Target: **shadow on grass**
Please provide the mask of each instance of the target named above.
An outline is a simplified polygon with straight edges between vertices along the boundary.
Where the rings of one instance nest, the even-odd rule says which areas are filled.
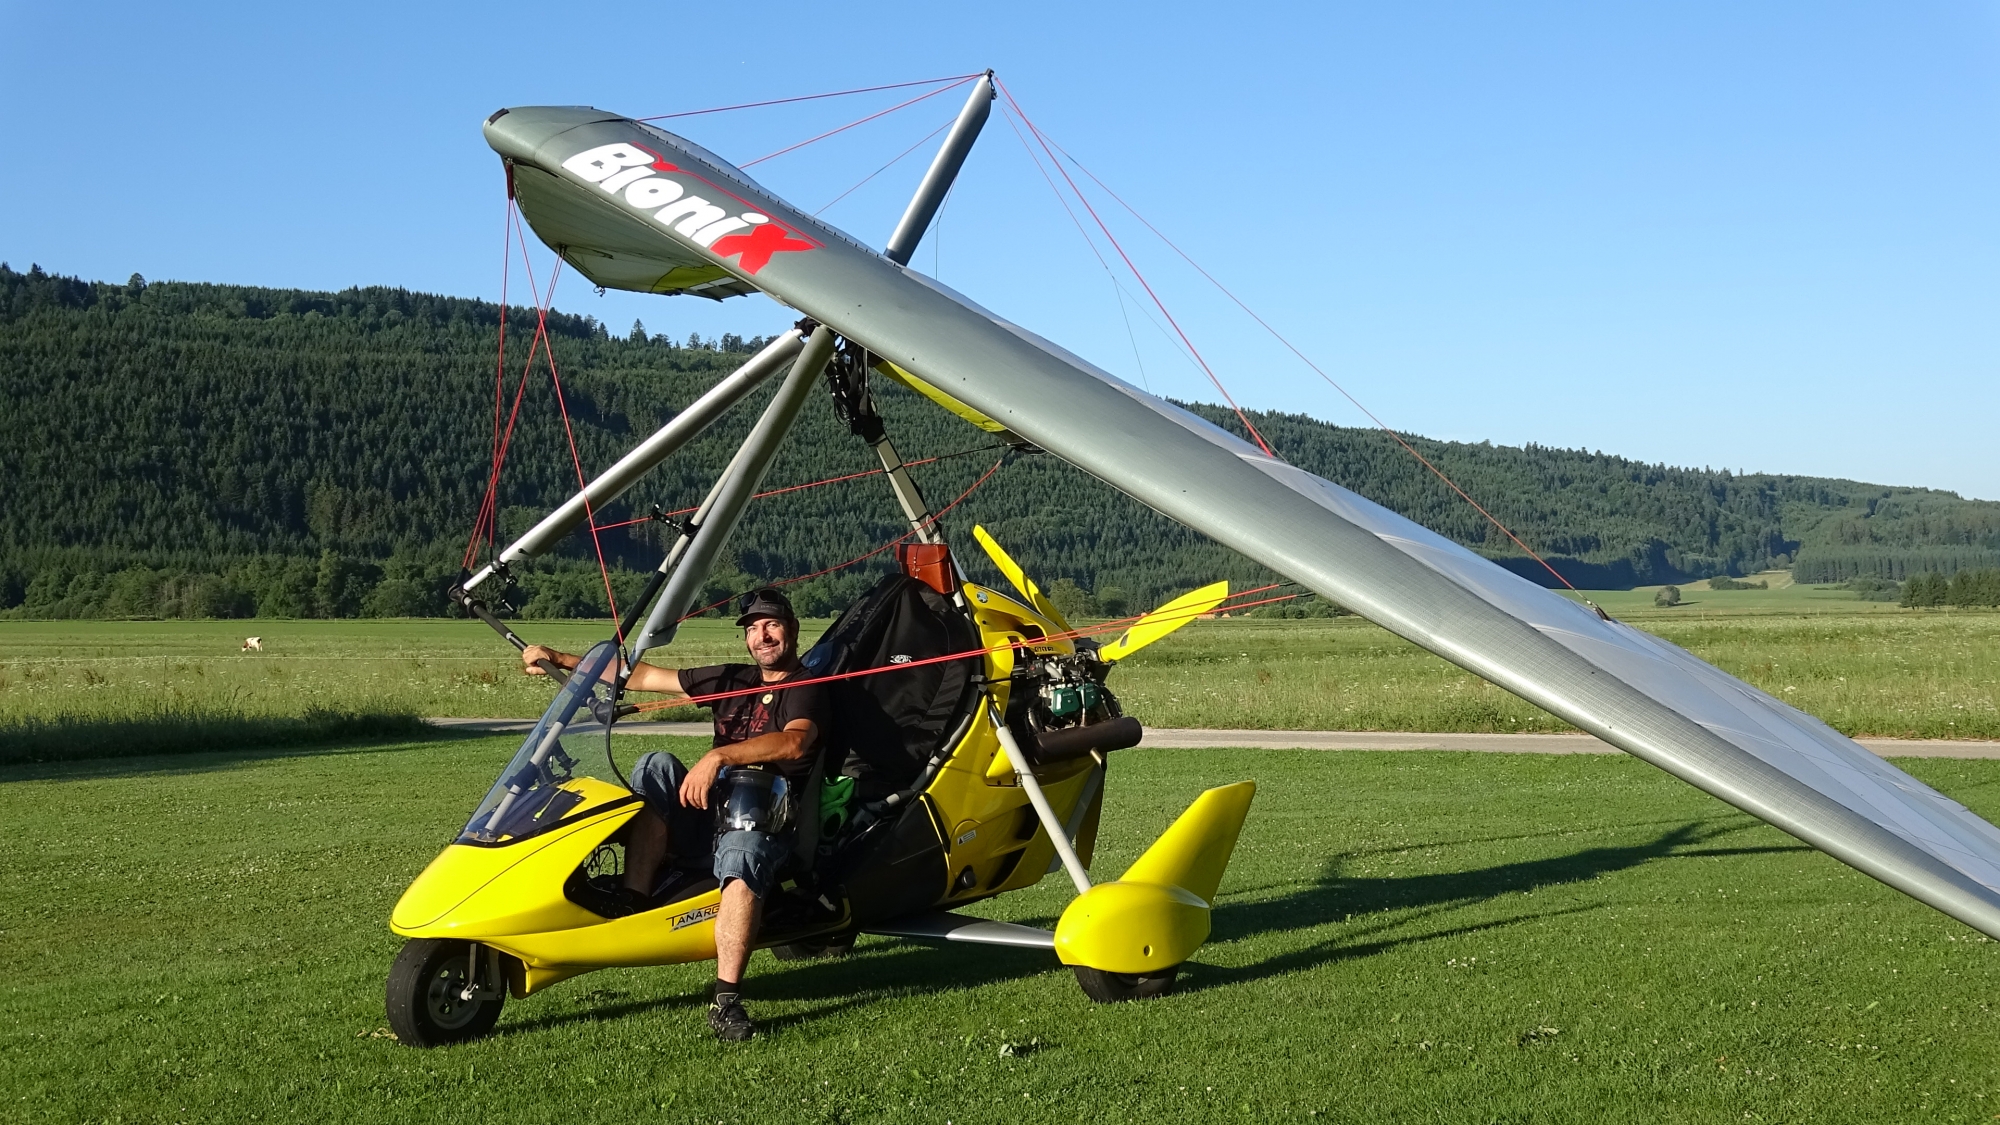
[[[1721,837],[1760,826],[1746,821],[1721,825],[1692,822],[1668,830],[1646,842],[1629,846],[1591,848],[1560,856],[1461,871],[1391,877],[1350,877],[1337,873],[1344,856],[1334,859],[1331,873],[1310,886],[1276,898],[1219,905],[1214,912],[1212,940],[1231,940],[1321,925],[1339,918],[1381,913],[1393,915],[1310,946],[1244,967],[1190,966],[1190,984],[1198,988],[1245,982],[1373,955],[1402,946],[1596,910],[1597,906],[1579,906],[1391,937],[1373,937],[1447,911],[1512,894],[1587,881],[1662,859],[1754,855],[1811,851],[1805,844],[1690,850]]]
[[[1500,896],[1586,881],[1661,859],[1769,854],[1812,850],[1802,845],[1725,848],[1702,847],[1724,836],[1762,826],[1735,818],[1726,823],[1682,822],[1640,845],[1589,848],[1566,855],[1457,872],[1387,877],[1343,877],[1336,872],[1345,855],[1334,860],[1335,873],[1302,890],[1260,902],[1222,904],[1215,910],[1213,940],[1230,940],[1321,925],[1343,916],[1384,914],[1325,941],[1241,968],[1190,963],[1184,968],[1183,992],[1239,984],[1387,952],[1406,945],[1472,934],[1597,910],[1597,905],[1581,905],[1399,934],[1394,931]],[[940,994],[1059,970],[1047,952],[999,947],[938,947],[911,943],[866,946],[848,959],[786,965],[772,972],[760,961],[749,988],[750,999],[805,1003],[809,1009],[760,1021],[772,1029],[808,1023],[894,996]],[[698,991],[540,1015],[503,1025],[496,1034],[516,1034],[677,1009],[698,1020],[707,998]]]
[[[746,1000],[754,1013],[760,1000],[811,1004],[809,1009],[783,1015],[757,1016],[760,1029],[773,1030],[805,1024],[889,998],[946,993],[1062,969],[1047,952],[1000,947],[933,946],[914,943],[866,946],[848,958],[789,964],[774,971],[760,958],[746,983]],[[568,1025],[614,1019],[684,1008],[691,1019],[702,1020],[707,1001],[705,991],[606,1004],[579,1010],[554,1012],[504,1024],[495,1031],[496,1036],[544,1031]]]
[[[1760,822],[1741,816],[1728,818],[1725,826],[1717,825],[1713,820],[1689,822],[1684,816],[1638,821],[1621,821],[1609,824],[1564,825],[1533,832],[1429,840],[1422,842],[1387,845],[1341,853],[1329,862],[1336,864],[1368,857],[1422,852],[1437,849],[1558,838],[1597,833],[1623,833],[1638,829],[1670,825],[1682,828],[1698,828],[1709,825],[1705,839],[1711,839],[1733,832],[1762,826]],[[1297,880],[1289,880],[1260,887],[1240,888],[1232,892],[1237,897],[1296,885]]]
[[[0,779],[9,780],[63,776],[72,771],[97,777],[126,771],[101,766],[131,759],[150,759],[138,769],[182,768],[182,763],[162,764],[157,758],[185,758],[187,767],[213,766],[215,759],[264,758],[392,741],[400,743],[483,736],[483,732],[461,733],[433,727],[410,713],[309,709],[299,716],[266,716],[193,708],[164,708],[146,715],[117,716],[65,714],[0,720]]]
[[[1646,842],[1630,846],[1590,848],[1566,855],[1463,871],[1398,877],[1361,878],[1330,875],[1307,888],[1267,901],[1223,904],[1215,910],[1213,939],[1230,940],[1321,925],[1342,915],[1387,914],[1326,941],[1247,966],[1225,967],[1191,963],[1184,968],[1182,992],[1239,984],[1388,952],[1399,947],[1594,911],[1598,905],[1581,905],[1398,935],[1392,932],[1472,904],[1509,894],[1586,881],[1662,859],[1754,855],[1812,850],[1802,845],[1706,848],[1702,844],[1761,825],[1745,820],[1726,824],[1681,823]],[[1060,970],[1047,952],[1003,947],[931,946],[914,943],[869,945],[842,960],[787,964],[773,971],[761,959],[749,985],[749,1000],[804,1003],[807,1010],[759,1019],[769,1031],[806,1024],[892,997],[941,994]],[[707,1001],[702,991],[615,1002],[506,1021],[494,1034],[506,1036],[679,1009],[698,1021]]]

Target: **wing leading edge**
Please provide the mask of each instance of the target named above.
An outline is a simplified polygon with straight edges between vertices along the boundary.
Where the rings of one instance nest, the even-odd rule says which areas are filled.
[[[487,141],[538,187],[519,196],[523,212],[541,236],[599,284],[643,291],[700,291],[661,283],[663,262],[727,291],[760,290],[870,349],[948,397],[1183,524],[1195,528],[1388,629],[1991,936],[2000,937],[2000,830],[1814,719],[1648,633],[1606,620],[1345,489],[1273,458],[1206,422],[1139,390],[792,207],[705,149],[649,126],[587,108],[512,109],[488,121]]]

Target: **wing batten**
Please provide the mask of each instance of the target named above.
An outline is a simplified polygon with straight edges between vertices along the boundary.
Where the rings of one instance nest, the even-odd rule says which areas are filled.
[[[2000,937],[2000,831],[1817,721],[1661,640],[1592,613],[1345,489],[1263,452],[834,232],[805,251],[775,254],[755,268],[622,214],[605,231],[630,221],[661,246],[653,252],[715,267],[827,325],[957,402],[1134,498],[1522,698],[1993,937]],[[644,139],[707,165],[719,159],[662,132],[585,109],[512,112],[487,125],[488,138],[504,156],[537,164],[570,192],[597,190],[559,171],[563,161],[593,145]],[[830,231],[729,168],[718,172],[773,221],[804,232]]]

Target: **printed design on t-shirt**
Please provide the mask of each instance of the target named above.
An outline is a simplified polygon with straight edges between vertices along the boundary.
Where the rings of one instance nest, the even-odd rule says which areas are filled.
[[[728,701],[735,706],[717,709],[714,720],[718,735],[728,744],[740,743],[770,731],[772,722],[767,703],[772,697],[772,692],[760,697],[747,696]]]
[[[758,666],[744,663],[680,669],[680,682],[687,695],[710,698],[715,747],[734,745],[783,729],[788,722],[803,719],[814,723],[816,731],[826,730],[828,705],[822,685],[810,682],[795,687],[789,681],[798,677],[796,671],[784,681],[766,683]],[[793,779],[803,779],[814,763],[809,757],[774,763],[770,768]]]

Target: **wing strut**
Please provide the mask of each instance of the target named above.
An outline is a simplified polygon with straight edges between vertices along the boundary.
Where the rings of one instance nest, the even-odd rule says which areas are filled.
[[[938,543],[943,541],[929,510],[899,454],[885,433],[873,446],[889,480],[898,501],[911,525],[914,537],[921,543]]]
[[[834,333],[824,325],[813,328],[778,392],[743,443],[704,506],[706,518],[687,545],[648,618],[644,630],[631,643],[630,659],[634,664],[647,649],[673,640],[681,616],[691,605],[753,494],[757,491],[784,437],[789,433],[815,381],[833,352]]]
[[[601,510],[695,436],[699,435],[765,379],[800,352],[802,335],[796,328],[784,333],[681,411],[673,419],[507,547],[494,563],[483,568],[461,586],[468,593],[504,566],[523,558],[540,556],[582,522],[589,510]]]

